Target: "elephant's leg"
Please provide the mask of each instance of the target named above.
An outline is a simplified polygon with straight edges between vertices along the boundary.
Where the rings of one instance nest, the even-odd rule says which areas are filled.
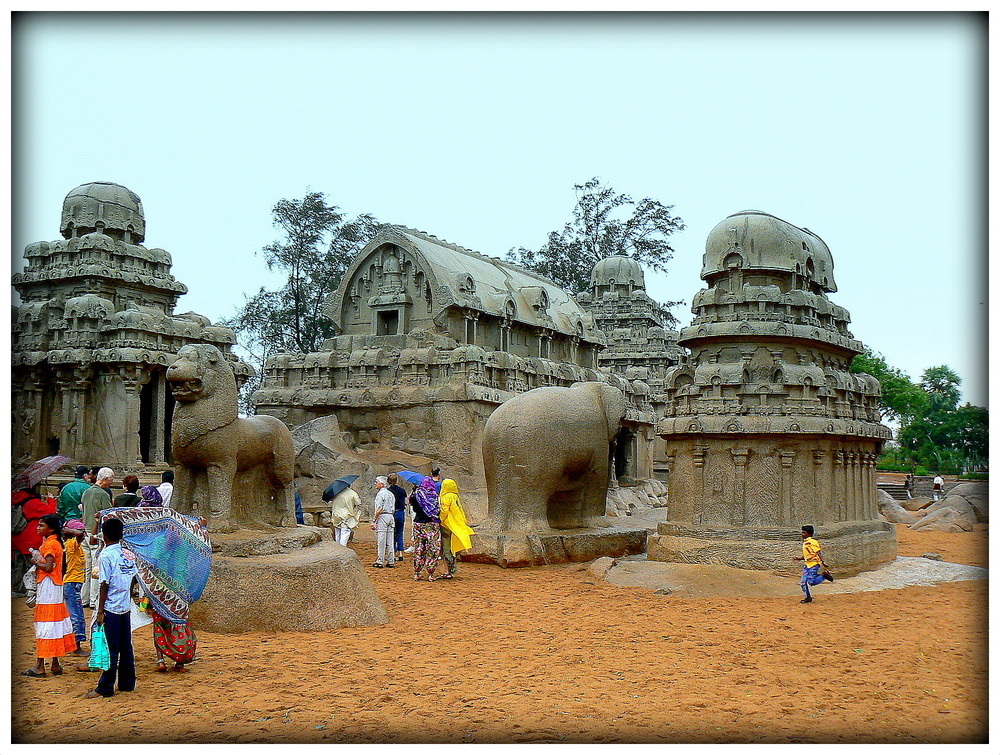
[[[547,502],[547,516],[549,524],[553,529],[563,529],[580,528],[588,525],[583,514],[583,497],[586,490],[582,487],[574,486],[553,492]]]
[[[232,502],[233,484],[236,472],[236,462],[234,458],[221,463],[214,463],[207,466],[206,471],[208,482],[208,495],[210,514],[209,520],[213,530],[221,532],[227,532],[237,530],[237,525],[232,519]]]
[[[602,518],[606,515],[609,467],[607,463],[602,464],[598,463],[587,475],[582,489],[580,514],[583,527],[602,526],[606,524]]]

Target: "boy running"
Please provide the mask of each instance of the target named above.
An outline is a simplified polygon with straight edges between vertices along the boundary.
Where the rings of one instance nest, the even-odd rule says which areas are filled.
[[[805,562],[800,582],[800,586],[805,596],[799,603],[812,603],[812,598],[809,589],[810,585],[816,585],[821,583],[825,580],[834,581],[830,575],[822,555],[822,546],[814,537],[814,526],[806,525],[801,528],[801,534],[803,541],[803,557],[794,557],[794,560]],[[824,573],[820,574],[821,566]]]

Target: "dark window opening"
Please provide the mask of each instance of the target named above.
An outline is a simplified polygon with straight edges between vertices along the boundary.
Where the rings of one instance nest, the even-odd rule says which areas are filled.
[[[377,313],[377,331],[376,335],[384,336],[385,335],[394,335],[398,334],[399,320],[399,314],[398,310],[390,310]]]
[[[56,437],[49,437],[46,441],[47,451],[47,455],[51,456],[59,454],[60,444],[60,439]]]
[[[634,476],[634,465],[636,446],[636,438],[635,433],[626,428],[621,428],[616,436],[614,451],[614,474],[616,479],[620,480],[625,477]]]

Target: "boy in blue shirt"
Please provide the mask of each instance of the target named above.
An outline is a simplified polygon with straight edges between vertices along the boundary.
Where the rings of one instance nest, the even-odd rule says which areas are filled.
[[[87,694],[85,698],[112,697],[117,675],[118,691],[129,692],[135,690],[136,676],[131,634],[130,617],[133,590],[137,583],[137,572],[134,557],[120,546],[124,526],[120,520],[109,518],[102,523],[101,528],[106,545],[98,558],[100,589],[95,623],[104,627],[110,655],[110,668],[102,673],[95,690]]]

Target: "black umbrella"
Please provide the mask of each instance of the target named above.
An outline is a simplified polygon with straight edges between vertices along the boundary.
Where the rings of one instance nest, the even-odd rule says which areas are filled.
[[[347,475],[337,479],[328,486],[322,495],[322,499],[327,502],[331,501],[334,497],[345,490],[359,478],[359,475]]]

